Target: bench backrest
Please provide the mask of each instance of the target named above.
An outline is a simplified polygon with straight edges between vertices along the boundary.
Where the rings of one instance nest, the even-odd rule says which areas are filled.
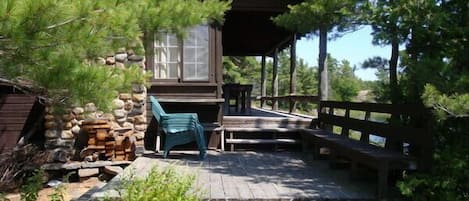
[[[400,104],[359,103],[349,102],[321,101],[319,105],[319,115],[318,113],[319,124],[321,128],[332,131],[342,136],[351,138],[359,136],[359,140],[364,143],[370,143],[370,136],[371,135],[382,137],[386,140],[380,143],[372,142],[371,143],[378,146],[382,146],[382,148],[401,152],[418,158],[422,165],[429,165],[432,155],[432,136],[428,127],[428,111],[420,105]]]
[[[158,101],[154,96],[150,96],[151,108],[153,114],[157,120],[159,122],[160,122],[161,116],[166,115],[166,113],[163,109],[159,102]]]

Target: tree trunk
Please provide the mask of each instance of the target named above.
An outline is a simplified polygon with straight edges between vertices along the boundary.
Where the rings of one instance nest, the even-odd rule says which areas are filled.
[[[318,93],[320,100],[327,100],[328,98],[328,90],[329,86],[328,81],[328,76],[326,59],[327,55],[327,28],[322,26],[319,30],[319,54],[318,67],[318,71],[319,79],[318,77],[319,84]]]
[[[389,60],[389,70],[390,86],[391,98],[391,102],[394,104],[398,103],[399,99],[399,93],[397,77],[397,67],[399,50],[399,46],[398,39],[394,38],[391,43],[392,49],[390,62]]]

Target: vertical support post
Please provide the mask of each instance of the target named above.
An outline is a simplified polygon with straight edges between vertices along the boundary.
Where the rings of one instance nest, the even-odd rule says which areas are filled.
[[[264,55],[262,56],[261,65],[261,93],[260,91],[261,96],[260,103],[260,107],[263,108],[265,100],[264,97],[266,97],[266,56]]]
[[[273,67],[272,84],[272,97],[278,97],[278,48],[275,48],[273,58]],[[272,110],[278,110],[278,100],[274,98],[272,101]]]
[[[290,95],[295,95],[296,93],[296,34],[295,32],[292,36],[292,40],[290,48]],[[289,103],[289,113],[291,113],[295,111],[296,109],[296,100],[291,97],[290,96]]]

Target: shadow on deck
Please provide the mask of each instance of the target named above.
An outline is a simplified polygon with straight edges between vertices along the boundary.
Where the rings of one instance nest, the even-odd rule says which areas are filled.
[[[126,172],[132,169],[140,176],[145,176],[153,166],[163,167],[169,165],[175,166],[182,171],[193,173],[197,174],[196,187],[201,188],[204,193],[204,199],[209,200],[332,200],[374,200],[373,184],[362,181],[350,181],[348,172],[344,170],[329,169],[327,161],[315,161],[307,159],[302,153],[296,152],[244,152],[222,153],[210,151],[205,161],[197,161],[197,152],[185,151],[172,152],[170,159],[162,159],[160,154],[148,154],[144,157],[140,157],[127,168]],[[98,193],[92,196],[107,195],[118,195],[105,190],[112,189],[119,181],[119,176],[114,179]]]

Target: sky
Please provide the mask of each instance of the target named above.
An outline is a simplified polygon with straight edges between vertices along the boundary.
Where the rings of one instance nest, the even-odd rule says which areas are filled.
[[[368,58],[375,56],[380,56],[385,58],[389,58],[391,53],[391,46],[376,46],[372,45],[371,26],[365,26],[365,27],[352,33],[348,33],[340,38],[334,40],[328,41],[328,53],[334,58],[340,61],[344,59],[348,60],[352,66],[356,64],[357,68],[356,75],[363,80],[376,80],[375,70],[369,69],[361,69],[361,63]],[[319,52],[318,45],[319,38],[317,37],[310,39],[304,37],[297,41],[297,56],[303,59],[311,66],[317,66],[317,60]]]

